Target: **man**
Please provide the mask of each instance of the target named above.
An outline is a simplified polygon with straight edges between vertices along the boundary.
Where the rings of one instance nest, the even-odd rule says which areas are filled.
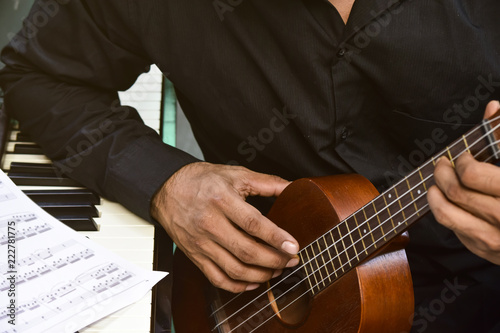
[[[500,3],[492,0],[478,4],[472,0],[414,1],[361,0],[353,1],[292,0],[260,1],[75,1],[37,1],[22,31],[1,54],[7,67],[0,74],[7,109],[65,173],[110,198],[120,202],[140,216],[159,222],[174,240],[216,286],[235,292],[253,289],[286,267],[294,266],[299,245],[289,233],[278,228],[261,214],[270,203],[263,198],[277,196],[291,180],[302,177],[354,172],[361,173],[382,190],[480,121],[488,101],[500,98],[499,25]],[[429,190],[429,203],[440,224],[429,215],[411,230],[408,252],[416,296],[414,332],[500,332],[498,313],[500,309],[500,218],[499,214],[500,174],[498,167],[478,163],[466,153],[452,166],[449,161],[439,160],[435,173],[438,186]],[[161,143],[160,139],[139,120],[135,110],[118,104],[116,91],[127,89],[151,63],[155,63],[176,86],[177,96],[190,121],[207,163]],[[485,110],[489,116],[500,107],[495,101]]]

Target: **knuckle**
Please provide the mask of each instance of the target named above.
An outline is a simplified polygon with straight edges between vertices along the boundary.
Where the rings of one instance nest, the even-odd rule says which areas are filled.
[[[287,264],[290,259],[281,257],[280,256],[276,256],[272,263],[272,268],[283,268]]]
[[[444,224],[449,228],[453,230],[454,229],[454,225],[450,219],[448,218],[448,214],[447,210],[443,207],[442,206],[438,206],[434,208],[433,214],[437,221]]]
[[[492,234],[484,234],[482,238],[483,238],[483,242],[488,252],[492,252],[499,253],[500,251],[500,236],[497,235],[496,237],[491,235]]]
[[[198,230],[208,231],[212,229],[212,218],[210,215],[206,214],[202,214],[195,219],[194,222],[195,225]]]
[[[478,168],[476,164],[469,164],[471,163],[464,165],[460,173],[460,179],[464,185],[468,186],[473,184],[477,182],[478,176]]]
[[[209,276],[208,279],[212,285],[218,288],[223,288],[228,286],[225,286],[225,282],[227,282],[220,276]]]
[[[256,250],[250,250],[244,247],[240,246],[241,247],[236,247],[236,255],[242,262],[249,263],[254,263],[254,259],[256,258],[255,251]]]
[[[257,234],[261,229],[261,225],[260,220],[256,217],[251,215],[244,217],[243,223],[245,230],[249,233],[253,235]]]
[[[230,265],[232,266],[227,266],[225,270],[229,277],[236,280],[240,280],[244,278],[246,274],[246,271],[243,266],[239,265]]]
[[[462,187],[460,185],[456,184],[451,184],[453,185],[448,186],[445,192],[447,197],[452,201],[455,202],[463,202],[464,196],[464,191]]]

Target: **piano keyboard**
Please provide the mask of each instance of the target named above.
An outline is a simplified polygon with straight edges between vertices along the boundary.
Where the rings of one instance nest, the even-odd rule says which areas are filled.
[[[122,104],[125,105],[131,106],[137,109],[145,124],[160,133],[161,123],[161,113],[160,115],[163,91],[163,74],[156,66],[152,66],[150,71],[141,75],[132,87],[125,92],[119,92],[119,96]]]
[[[136,216],[118,204],[98,197],[90,191],[83,188],[68,178],[60,178],[51,166],[51,161],[41,153],[38,147],[15,129],[10,131],[0,166],[18,186],[43,208],[59,219],[79,232],[113,252],[147,270],[153,269],[155,245],[155,229],[152,224]],[[148,292],[140,301],[105,318],[80,331],[82,333],[146,333],[154,331],[153,318],[152,292]],[[120,93],[122,104],[134,106],[139,112],[145,123],[160,132],[160,109],[162,90],[162,77],[160,72],[155,66],[150,73],[143,74],[128,92]]]

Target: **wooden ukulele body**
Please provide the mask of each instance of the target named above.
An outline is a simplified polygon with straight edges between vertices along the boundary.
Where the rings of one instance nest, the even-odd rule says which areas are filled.
[[[259,301],[263,310],[255,315],[250,311],[237,311],[249,302],[266,293],[267,287],[264,285],[254,291],[242,293],[215,316],[208,316],[236,295],[212,287],[195,265],[190,262],[181,251],[177,251],[174,259],[173,310],[174,325],[177,333],[194,332],[211,332],[216,325],[220,324],[214,332],[270,332],[310,332],[375,333],[406,332],[410,330],[414,303],[411,276],[404,249],[408,237],[403,235],[398,237],[374,256],[352,269],[337,281],[318,293],[301,298],[300,302],[295,302],[281,318],[275,314],[268,297],[261,297]],[[293,182],[278,198],[268,215],[271,220],[292,234],[302,246],[309,244],[378,195],[377,191],[369,181],[358,175],[340,175],[308,179],[303,179]],[[236,316],[231,314],[237,312]]]

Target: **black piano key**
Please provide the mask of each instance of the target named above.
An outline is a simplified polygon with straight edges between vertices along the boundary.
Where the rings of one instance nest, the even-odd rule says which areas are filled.
[[[34,154],[39,155],[43,154],[43,152],[40,147],[40,146],[33,144],[19,144],[19,143],[14,145],[14,153],[19,154]]]
[[[65,177],[59,177],[55,175],[46,174],[42,174],[36,175],[37,174],[20,173],[8,171],[9,178],[17,185],[45,186],[81,186],[80,184],[72,179]]]
[[[87,189],[75,189],[71,190],[25,190],[24,192],[30,199],[36,203],[44,204],[83,204],[100,205],[101,201],[99,196],[94,192]]]
[[[99,213],[95,206],[91,205],[65,205],[43,204],[43,203],[38,205],[48,213],[58,219],[76,218],[87,217],[99,217]]]
[[[89,217],[90,218],[63,218],[59,219],[60,221],[69,227],[76,231],[98,231],[98,226],[94,219]]]
[[[16,162],[12,162],[10,166],[10,171],[15,172],[22,173],[39,174],[43,173],[48,174],[57,174],[57,172],[55,168],[52,164],[38,163]]]
[[[30,137],[28,135],[21,132],[19,132],[16,137],[16,141],[21,142],[30,142],[32,141]]]

